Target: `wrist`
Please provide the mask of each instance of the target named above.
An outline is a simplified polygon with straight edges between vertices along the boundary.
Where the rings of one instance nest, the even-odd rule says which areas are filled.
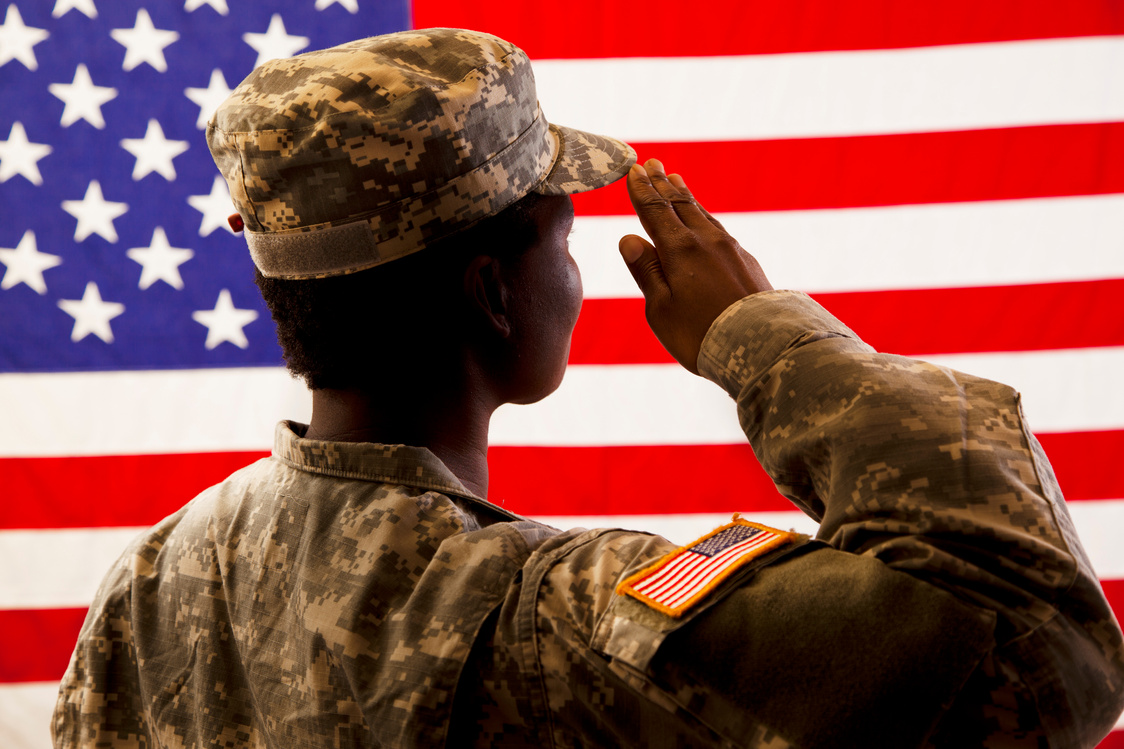
[[[859,339],[852,331],[804,293],[784,289],[758,292],[745,297],[726,308],[714,321],[707,332],[700,348],[697,364],[699,374],[717,384],[735,398],[747,384],[756,380],[782,356],[796,341],[814,331]]]

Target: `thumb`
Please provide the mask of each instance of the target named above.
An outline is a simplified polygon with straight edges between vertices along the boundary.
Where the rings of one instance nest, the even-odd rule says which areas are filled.
[[[645,297],[649,297],[662,288],[666,288],[667,284],[659,258],[654,246],[644,239],[634,234],[623,236],[619,243],[619,251],[636,283]]]

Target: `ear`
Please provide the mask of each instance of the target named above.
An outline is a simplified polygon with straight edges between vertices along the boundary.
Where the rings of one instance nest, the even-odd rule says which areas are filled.
[[[512,330],[511,321],[509,317],[509,291],[502,275],[500,261],[492,256],[480,255],[472,259],[465,270],[464,281],[464,290],[465,298],[471,309],[485,324],[489,328],[504,338],[510,337]]]

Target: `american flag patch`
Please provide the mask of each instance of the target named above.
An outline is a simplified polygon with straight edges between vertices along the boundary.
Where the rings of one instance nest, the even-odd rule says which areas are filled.
[[[733,573],[750,561],[773,549],[792,541],[796,534],[782,531],[741,519],[736,515],[734,521],[718,528],[697,540],[662,557],[656,563],[629,577],[617,587],[617,594],[631,596],[672,617],[680,616]]]

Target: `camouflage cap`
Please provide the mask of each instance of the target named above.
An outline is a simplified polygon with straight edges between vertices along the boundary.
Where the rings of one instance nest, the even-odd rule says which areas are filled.
[[[207,127],[208,144],[247,230],[246,237],[255,263],[265,276],[294,279],[340,275],[366,269],[411,253],[497,213],[532,191],[555,196],[595,189],[624,176],[636,155],[624,142],[548,123],[539,107],[529,58],[519,48],[491,35],[456,29],[423,29],[367,38],[324,50],[266,62],[254,70],[218,109]]]

